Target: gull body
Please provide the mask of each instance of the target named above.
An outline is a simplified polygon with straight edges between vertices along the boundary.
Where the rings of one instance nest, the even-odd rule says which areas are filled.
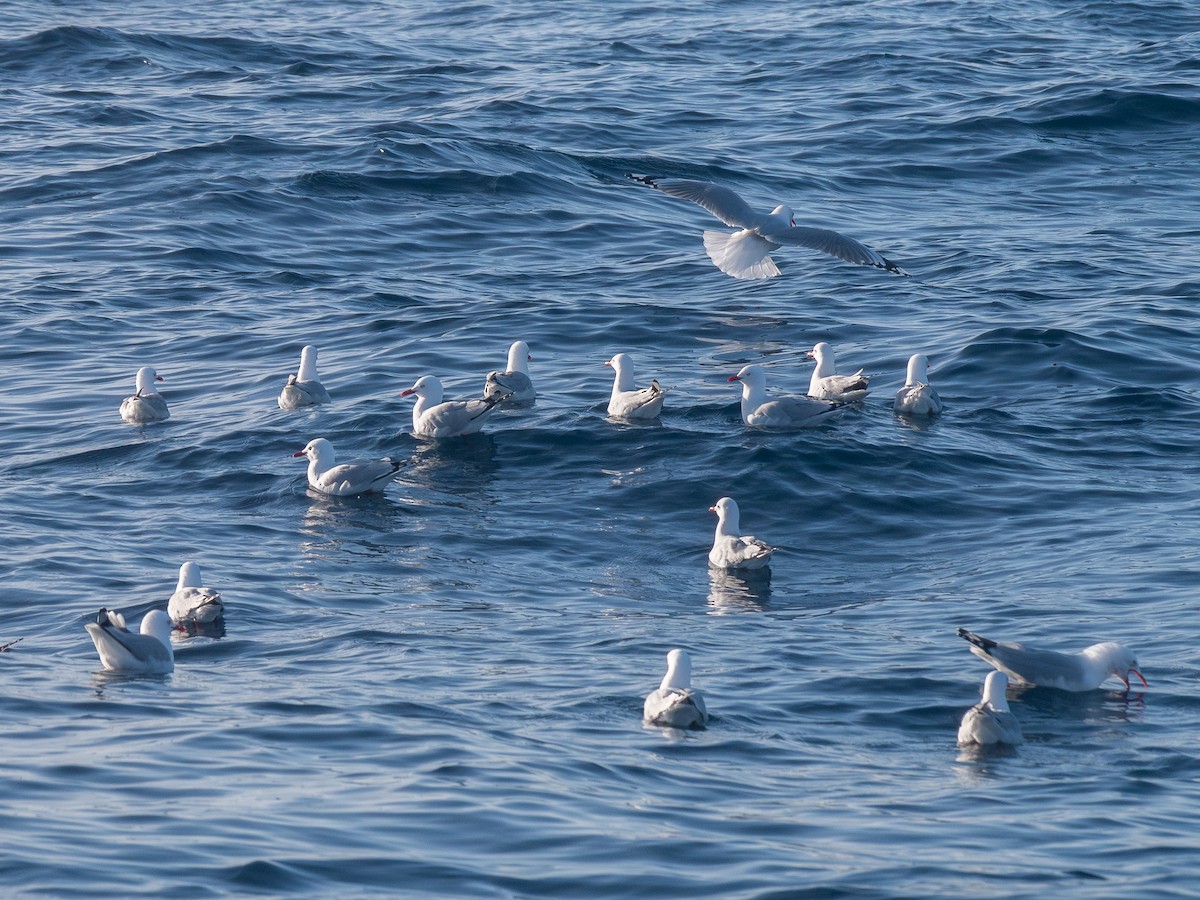
[[[671,389],[662,387],[655,378],[650,387],[639,389],[634,385],[633,364],[631,359],[626,353],[619,353],[603,364],[614,369],[614,382],[607,410],[609,416],[616,418],[650,420],[659,417],[662,411],[665,395]]]
[[[139,634],[127,631],[124,618],[120,613],[102,607],[95,622],[88,623],[84,626],[94,643],[104,669],[125,674],[164,674],[173,671],[174,663],[170,637],[173,626],[169,615],[161,610],[152,610],[143,617]]]
[[[319,379],[316,366],[317,349],[309,344],[302,348],[300,365],[297,374],[289,375],[288,380],[279,397],[278,404],[282,409],[291,410],[329,402],[331,398]]]
[[[139,369],[135,381],[135,393],[123,400],[120,406],[120,415],[125,422],[132,424],[145,424],[168,419],[170,414],[166,401],[156,390],[155,383],[164,381],[163,377],[157,374],[154,368],[146,366]]]
[[[919,353],[911,356],[907,368],[905,385],[897,392],[894,402],[894,412],[914,416],[931,416],[939,414],[942,410],[942,402],[937,392],[928,381],[929,362],[926,355]]]
[[[868,392],[870,376],[864,376],[862,368],[852,375],[837,375],[833,350],[827,342],[818,342],[806,357],[816,360],[816,365],[812,374],[808,391],[808,397],[822,400],[852,402],[864,399]]]
[[[333,446],[327,439],[318,438],[312,440],[301,450],[293,454],[294,458],[305,457],[309,459],[307,474],[308,483],[315,491],[334,496],[348,496],[383,490],[403,463],[388,458],[372,459],[355,459],[338,465]]]
[[[517,341],[510,346],[506,370],[502,372],[494,371],[487,375],[483,396],[485,401],[500,395],[507,395],[506,403],[531,403],[537,396],[529,374],[528,364],[532,359],[525,341]]]
[[[173,623],[190,622],[196,624],[208,624],[223,616],[224,607],[219,593],[203,586],[199,567],[195,562],[187,561],[181,566],[176,590],[169,599],[167,611]]]
[[[1023,743],[1023,734],[1019,723],[1008,707],[1005,693],[1008,683],[1006,675],[1001,670],[988,673],[984,683],[981,701],[967,711],[962,718],[957,737],[958,745],[988,745],[1001,743],[1011,745]]]
[[[417,436],[436,438],[457,436],[478,432],[500,403],[507,399],[508,394],[500,393],[486,399],[475,399],[464,401],[443,401],[444,391],[439,379],[432,375],[424,375],[412,387],[401,392],[401,397],[418,396],[413,411],[413,431]]]
[[[754,536],[740,534],[740,511],[737,503],[732,498],[722,497],[709,510],[718,516],[713,545],[709,554],[709,565],[721,569],[760,569],[767,565],[775,549]]]
[[[747,365],[727,380],[731,383],[740,382],[742,386],[741,413],[744,423],[751,426],[775,428],[795,428],[819,424],[845,405],[798,396],[784,396],[769,398],[766,392],[766,378],[764,370],[759,365]]]
[[[708,716],[703,697],[691,687],[691,660],[686,651],[676,648],[667,653],[668,668],[659,688],[646,697],[643,710],[644,721],[650,725],[689,729],[703,728],[707,724]]]
[[[1134,674],[1146,685],[1145,679],[1138,669],[1137,657],[1127,648],[1115,641],[1097,643],[1073,653],[1033,649],[1019,643],[996,642],[959,627],[957,634],[969,643],[971,652],[1005,674],[1015,684],[1051,687],[1074,692],[1094,690],[1110,677],[1116,677],[1124,683],[1126,690],[1130,689],[1129,674]]]

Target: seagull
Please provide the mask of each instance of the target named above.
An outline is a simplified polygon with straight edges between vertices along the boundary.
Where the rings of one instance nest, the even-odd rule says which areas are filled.
[[[918,353],[911,356],[908,363],[905,386],[898,390],[894,402],[894,412],[903,414],[921,416],[931,416],[939,414],[942,410],[942,402],[937,392],[927,381],[929,368],[928,358],[923,354]]]
[[[742,418],[747,425],[777,428],[793,428],[817,424],[844,407],[845,404],[796,396],[784,396],[768,399],[765,388],[766,378],[762,367],[752,364],[744,367],[736,374],[728,378],[729,382],[741,381],[743,390],[741,404]]]
[[[603,364],[614,369],[614,383],[607,410],[609,417],[644,420],[656,419],[661,413],[665,395],[671,388],[664,389],[655,378],[649,388],[638,389],[634,386],[633,367],[631,358],[626,353],[619,353]]]
[[[532,360],[527,343],[523,341],[516,341],[510,346],[506,372],[493,371],[489,373],[486,380],[483,397],[486,401],[499,394],[508,393],[507,403],[530,403],[536,399],[536,393],[529,375],[528,362]]]
[[[319,380],[316,367],[317,351],[315,347],[307,345],[302,348],[300,366],[297,374],[289,375],[287,383],[282,390],[278,400],[280,408],[290,410],[330,402],[330,396]]]
[[[132,424],[144,424],[169,419],[170,413],[164,398],[156,391],[155,383],[164,381],[163,377],[157,374],[154,368],[146,366],[139,369],[136,376],[135,394],[123,400],[120,407],[120,415],[125,422]]]
[[[487,399],[474,399],[466,401],[443,401],[443,387],[437,376],[425,375],[418,379],[414,386],[401,392],[401,397],[414,395],[418,397],[413,410],[413,431],[416,435],[426,437],[448,437],[468,434],[480,431],[485,421],[494,411],[498,405],[508,398],[508,394],[497,394]]]
[[[816,360],[816,366],[810,380],[808,396],[815,399],[851,402],[861,400],[867,395],[870,376],[864,376],[862,368],[852,375],[841,375],[835,374],[834,352],[827,342],[819,342],[807,354],[807,358]]]
[[[733,233],[707,230],[703,232],[705,249],[716,266],[728,275],[738,279],[757,280],[778,276],[780,272],[769,254],[784,245],[799,246],[818,250],[852,263],[877,267],[901,275],[909,275],[894,263],[860,242],[832,230],[796,226],[793,211],[789,206],[780,204],[769,214],[755,212],[740,196],[730,189],[707,182],[682,179],[665,179],[627,174],[628,178],[678,198],[695,202],[729,226],[743,229]]]
[[[760,569],[767,565],[775,549],[756,537],[740,534],[740,514],[738,504],[732,498],[722,497],[709,510],[718,516],[714,542],[709,554],[709,565],[721,569]]]
[[[1136,656],[1123,645],[1111,641],[1094,644],[1074,653],[1066,653],[1028,648],[1021,644],[996,642],[959,627],[957,634],[971,644],[970,651],[1007,675],[1017,684],[1050,687],[1076,692],[1096,689],[1110,676],[1118,677],[1130,690],[1129,674],[1133,673],[1147,686],[1147,682],[1139,670]]]
[[[218,592],[203,586],[199,567],[195,562],[187,561],[180,568],[177,588],[169,599],[167,611],[173,623],[210,624],[224,614],[224,607]]]
[[[322,493],[334,496],[351,496],[383,489],[403,464],[388,458],[372,459],[356,459],[337,465],[333,445],[323,437],[312,440],[301,450],[293,454],[293,458],[306,457],[310,460],[307,473],[308,483],[314,489]]]
[[[691,687],[691,660],[686,650],[675,648],[667,654],[668,668],[659,688],[647,696],[644,705],[644,720],[646,724],[684,729],[699,729],[706,725],[708,716],[703,697]]]
[[[150,610],[142,619],[139,635],[126,630],[124,617],[119,613],[101,607],[95,622],[86,623],[85,628],[93,641],[105,669],[128,674],[165,674],[173,671],[174,661],[170,638],[173,627],[169,615],[161,610]]]
[[[988,673],[984,683],[981,702],[966,711],[961,721],[957,739],[959,745],[986,745],[1000,743],[1014,745],[1023,743],[1023,734],[1019,723],[1009,709],[1005,694],[1008,683],[1006,675],[1001,670]]]

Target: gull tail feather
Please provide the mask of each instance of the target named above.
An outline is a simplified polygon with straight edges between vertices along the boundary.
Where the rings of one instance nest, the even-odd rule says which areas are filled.
[[[769,255],[776,245],[749,231],[742,231],[731,233],[707,230],[703,234],[705,248],[710,258],[719,269],[732,277],[748,280],[760,280],[778,276],[781,272]]]

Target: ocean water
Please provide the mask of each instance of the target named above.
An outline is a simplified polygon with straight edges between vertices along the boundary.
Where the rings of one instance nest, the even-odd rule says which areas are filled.
[[[1200,568],[1198,180],[1200,20],[1190,2],[631,3],[359,2],[177,4],[0,0],[0,332],[3,393],[0,571],[0,653],[0,893],[8,896],[963,897],[1192,897],[1200,876],[1196,618]],[[1149,689],[1009,692],[1028,742],[1011,752],[971,753],[955,747],[956,725],[989,671],[954,633],[957,627],[1064,651],[1115,638],[1137,651]],[[749,283],[725,277],[705,257],[700,233],[719,224],[699,207],[626,180],[625,172],[719,181],[764,211],[788,201],[801,223],[844,230],[914,273],[906,279],[795,248],[776,253],[782,277]],[[173,675],[135,678],[103,674],[83,626],[104,605],[136,618],[166,601],[187,558],[227,602],[224,636],[179,637]],[[818,428],[785,433],[745,429],[728,376],[757,361],[777,392],[803,393],[818,340],[835,346],[841,370],[875,375],[865,404]],[[439,443],[414,439],[405,389],[426,372],[442,376],[451,397],[475,396],[517,338],[530,343],[537,405],[496,415],[482,435]],[[323,435],[344,455],[409,459],[385,494],[332,500],[308,492],[296,449]],[[687,734],[642,726],[641,706],[674,646],[688,647],[713,720]],[[724,494],[740,501],[744,527],[779,546],[768,578],[710,575],[711,503]],[[632,426],[605,418],[613,353],[672,388],[660,422]],[[890,408],[909,354],[928,352],[946,413],[929,423],[901,420]],[[275,401],[304,344],[317,345],[330,406],[284,413]],[[158,368],[172,419],[140,429],[116,413],[142,364]]]

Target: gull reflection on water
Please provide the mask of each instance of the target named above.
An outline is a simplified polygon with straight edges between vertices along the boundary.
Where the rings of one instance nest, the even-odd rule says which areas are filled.
[[[711,614],[721,615],[739,611],[762,611],[769,602],[771,594],[771,573],[769,567],[756,570],[723,570],[710,567],[710,590],[707,598]]]

